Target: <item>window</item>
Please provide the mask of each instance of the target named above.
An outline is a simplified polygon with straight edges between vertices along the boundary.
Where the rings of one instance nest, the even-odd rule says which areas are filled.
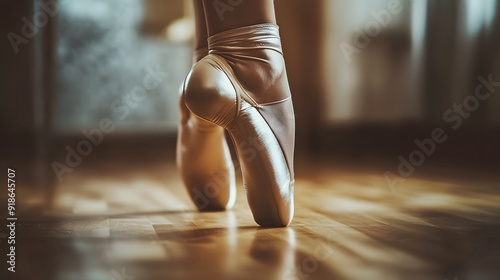
[[[73,131],[77,132],[88,127],[97,127],[103,118],[110,118],[119,130],[126,131],[149,130],[175,131],[178,118],[177,100],[179,87],[189,69],[191,61],[191,48],[186,43],[171,43],[164,38],[143,34],[141,28],[145,15],[145,0],[96,0],[74,1],[67,0],[61,3],[56,32],[57,59],[56,63],[57,91],[56,111],[54,123],[57,130],[64,132]]]

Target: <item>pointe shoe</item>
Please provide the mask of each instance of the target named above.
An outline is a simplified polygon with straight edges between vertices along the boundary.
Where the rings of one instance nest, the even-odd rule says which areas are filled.
[[[225,138],[224,129],[214,124],[199,118],[192,114],[185,105],[185,100],[183,91],[184,85],[181,88],[179,100],[179,105],[181,116],[178,134],[176,155],[177,161],[177,165],[184,183],[191,198],[198,210],[203,211],[222,211],[233,207],[235,200],[236,192],[234,168],[230,152]],[[196,50],[194,61],[197,61],[207,55],[208,51],[207,49]]]
[[[293,160],[295,132],[295,121],[292,101],[281,48],[278,26],[274,24],[260,24],[230,30],[219,33],[209,38],[209,54],[197,63],[188,75],[184,89],[187,107],[193,114],[202,119],[225,128],[229,133],[235,145],[242,171],[248,202],[256,222],[261,226],[270,227],[286,226],[291,222],[294,212],[294,183]]]

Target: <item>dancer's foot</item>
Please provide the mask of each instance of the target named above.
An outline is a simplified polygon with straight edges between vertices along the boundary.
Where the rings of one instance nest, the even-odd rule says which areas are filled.
[[[185,88],[186,105],[195,116],[227,129],[236,147],[243,174],[243,179],[247,193],[248,201],[256,222],[263,226],[287,226],[293,217],[294,210],[293,193],[294,184],[293,159],[295,124],[292,102],[281,49],[278,26],[274,24],[260,24],[233,29],[219,33],[209,38],[209,55],[196,64],[188,76]]]
[[[181,118],[178,132],[177,151],[177,164],[186,188],[197,208],[201,211],[218,211],[228,209],[234,205],[236,188],[235,187],[234,169],[230,153],[227,145],[223,128],[214,124],[199,118],[192,114],[185,105],[184,84],[179,98],[179,105],[181,113]],[[207,49],[196,50],[195,57],[195,62],[207,55]]]

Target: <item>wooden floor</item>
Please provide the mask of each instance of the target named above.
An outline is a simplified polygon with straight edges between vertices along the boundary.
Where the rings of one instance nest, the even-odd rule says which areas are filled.
[[[51,209],[19,219],[17,229],[17,272],[1,279],[99,280],[220,279],[456,279],[500,279],[500,187],[496,179],[462,170],[450,179],[434,176],[415,176],[391,189],[381,172],[333,165],[323,162],[298,160],[296,188],[296,216],[288,228],[267,229],[258,227],[253,221],[240,183],[236,206],[230,212],[198,213],[190,202],[179,179],[173,161],[145,163],[131,168],[122,162],[87,164],[77,169],[53,190]],[[41,196],[32,196],[19,187],[18,194],[24,204],[35,203]],[[1,246],[3,257],[6,249],[3,241]]]

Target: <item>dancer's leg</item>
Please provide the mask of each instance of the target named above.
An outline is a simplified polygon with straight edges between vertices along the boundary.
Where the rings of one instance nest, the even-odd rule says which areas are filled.
[[[234,169],[230,153],[227,145],[223,128],[195,116],[187,109],[182,85],[180,100],[181,121],[179,126],[177,148],[177,163],[182,178],[190,196],[199,210],[206,211],[224,210],[233,207],[235,196],[235,186]],[[198,61],[207,55],[207,31],[202,0],[194,0],[196,28],[194,62]]]
[[[200,55],[196,61],[196,62],[208,54],[208,31],[205,17],[204,8],[202,0],[193,0],[194,13],[195,19],[195,32],[194,45],[196,51],[200,51]],[[204,49],[206,54],[201,53]]]
[[[239,0],[225,1],[203,0],[205,9],[205,14],[208,28],[209,36],[228,30],[240,27],[264,23],[276,23],[274,4],[274,0]]]
[[[249,204],[257,223],[264,226],[286,226],[292,219],[294,210],[293,197],[293,186],[294,182],[293,167],[294,132],[295,127],[292,103],[282,53],[278,29],[275,23],[273,0],[227,1],[236,5],[221,16],[221,10],[214,4],[222,1],[204,0],[204,6],[209,36],[209,55],[196,64],[188,77],[185,90],[186,104],[193,114],[227,129],[235,144],[238,154]]]

